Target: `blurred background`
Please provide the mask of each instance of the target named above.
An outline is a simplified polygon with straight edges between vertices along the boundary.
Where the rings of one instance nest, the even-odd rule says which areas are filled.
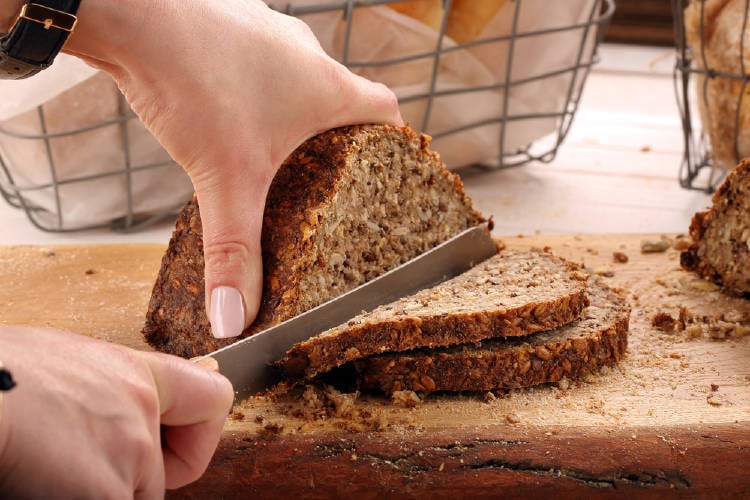
[[[268,3],[275,9],[300,17],[311,25],[328,52],[358,73],[389,84],[398,94],[404,115],[414,129],[433,135],[433,146],[451,169],[460,173],[479,211],[495,217],[495,235],[570,233],[686,233],[693,213],[709,204],[711,191],[742,154],[742,100],[745,90],[743,43],[727,62],[711,59],[713,24],[744,39],[748,6],[738,0],[681,1],[677,0],[500,0],[415,0],[407,3],[390,0],[301,0]],[[186,177],[141,125],[105,74],[97,73],[72,58],[60,58],[53,69],[29,81],[30,88],[9,87],[6,81],[0,89],[0,221],[3,244],[106,242],[168,242],[176,212],[192,191]],[[730,93],[711,87],[721,79],[740,86]],[[726,145],[716,142],[714,131],[730,138]]]

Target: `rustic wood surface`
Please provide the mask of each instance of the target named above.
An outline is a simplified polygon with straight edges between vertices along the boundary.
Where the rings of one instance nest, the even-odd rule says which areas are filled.
[[[307,499],[344,496],[379,497],[468,497],[501,495],[508,498],[554,494],[559,496],[720,497],[750,495],[750,478],[744,470],[750,455],[750,342],[750,300],[726,297],[709,284],[679,269],[677,250],[641,255],[640,240],[662,238],[658,235],[573,235],[500,238],[513,248],[545,247],[607,276],[608,283],[627,289],[632,308],[629,353],[618,367],[579,380],[503,394],[428,395],[412,406],[374,396],[317,393],[324,403],[316,405],[311,398],[253,398],[235,407],[211,466],[200,481],[170,495],[189,498],[303,496]],[[0,323],[52,326],[146,350],[139,332],[164,245],[0,246],[0,275],[5,285],[0,293]],[[666,332],[651,325],[658,312],[678,319],[681,308],[688,321],[685,330]],[[614,262],[613,252],[623,252],[629,259],[627,263]],[[671,243],[681,241],[670,234]]]

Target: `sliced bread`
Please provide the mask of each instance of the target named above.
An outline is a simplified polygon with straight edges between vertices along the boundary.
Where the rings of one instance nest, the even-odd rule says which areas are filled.
[[[489,338],[519,336],[558,327],[577,319],[588,302],[586,292],[586,276],[576,264],[545,252],[503,251],[461,275],[439,285],[359,315],[348,322],[294,346],[280,362],[289,378],[311,378],[350,361],[375,354],[404,351],[422,347],[430,348],[481,341]]]
[[[587,371],[594,371],[604,365],[611,365],[619,361],[626,351],[630,309],[621,294],[609,288],[599,279],[591,278],[587,290],[590,304],[581,318],[568,325],[522,338],[509,338],[431,350],[421,349],[405,353],[380,355],[354,361],[360,388],[367,390],[382,391],[389,394],[401,390],[425,391],[481,391],[527,387],[543,383],[560,381],[563,377],[572,379]]]
[[[712,198],[713,205],[705,211],[696,212],[691,222],[690,232],[693,242],[689,248],[681,254],[680,262],[683,268],[694,271],[705,278],[720,284],[726,292],[736,295],[750,295],[750,162],[743,160],[732,170]]]
[[[428,137],[416,134],[406,127],[378,126],[351,126],[332,130],[308,140],[289,156],[276,175],[267,198],[262,235],[264,279],[261,308],[255,323],[244,332],[246,336],[288,319],[367,281],[431,248],[463,230],[486,221],[473,207],[458,176],[448,171],[437,155],[428,149]],[[148,309],[144,331],[147,341],[158,350],[186,357],[201,355],[238,340],[217,340],[212,337],[205,309],[203,271],[202,226],[197,202],[194,198],[181,212],[155,284]]]

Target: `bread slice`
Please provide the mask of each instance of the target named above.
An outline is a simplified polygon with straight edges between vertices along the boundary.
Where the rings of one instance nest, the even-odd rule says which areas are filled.
[[[461,275],[436,286],[362,314],[348,322],[294,346],[280,363],[289,378],[310,378],[353,360],[384,352],[403,351],[421,347],[429,348],[480,341],[496,337],[521,336],[560,326],[576,319],[588,302],[586,294],[586,276],[575,264],[545,252],[503,251]]]
[[[256,321],[243,335],[249,335],[290,318],[365,282],[433,247],[467,228],[486,221],[473,207],[458,176],[448,171],[437,155],[428,149],[428,137],[416,134],[409,129],[389,126],[354,126],[331,130],[309,140],[292,153],[277,173],[267,198],[262,235],[264,278],[262,304]],[[203,271],[202,226],[197,202],[194,198],[181,212],[154,287],[148,310],[144,331],[147,341],[159,350],[186,357],[204,354],[237,340],[217,340],[212,337],[205,309]]]
[[[704,277],[721,285],[726,292],[736,295],[750,295],[750,162],[743,160],[733,169],[712,197],[713,206],[708,209],[696,213],[691,221],[690,232],[693,242],[689,248],[681,254],[681,264],[683,268],[693,271]]]
[[[429,350],[422,349],[402,354],[386,354],[354,361],[360,388],[367,390],[382,391],[389,394],[401,390],[425,391],[486,391],[494,389],[511,389],[558,381],[564,377],[572,379],[588,371],[593,371],[604,365],[612,365],[621,359],[626,351],[630,309],[622,295],[606,286],[599,278],[591,278],[587,291],[590,303],[583,317],[566,326],[527,337],[486,341],[476,344]]]

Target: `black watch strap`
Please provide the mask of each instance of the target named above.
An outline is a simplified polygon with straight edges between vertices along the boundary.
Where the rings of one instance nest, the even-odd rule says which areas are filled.
[[[77,20],[75,16],[81,0],[27,0],[16,21],[7,34],[0,36],[0,79],[20,79],[29,77],[50,66],[73,30]]]

